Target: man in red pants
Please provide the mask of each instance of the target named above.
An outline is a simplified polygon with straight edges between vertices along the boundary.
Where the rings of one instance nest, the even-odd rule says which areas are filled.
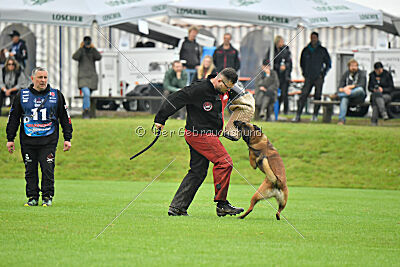
[[[237,81],[238,77],[235,70],[231,68],[225,68],[217,75],[210,75],[207,79],[198,81],[168,96],[167,101],[165,101],[156,115],[154,121],[157,129],[163,129],[167,118],[186,105],[187,113],[187,117],[185,129],[185,138],[190,150],[190,169],[183,180],[172,201],[169,208],[168,215],[173,216],[187,216],[187,210],[193,199],[197,191],[206,177],[210,160],[214,164],[213,173],[214,178],[215,194],[214,201],[217,202],[217,216],[235,215],[244,211],[244,209],[232,206],[227,200],[227,196],[231,172],[233,167],[232,160],[219,139],[221,133],[223,128],[223,111],[230,97],[229,91]]]

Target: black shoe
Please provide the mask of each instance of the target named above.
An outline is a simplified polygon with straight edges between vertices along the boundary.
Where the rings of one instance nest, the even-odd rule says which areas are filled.
[[[218,216],[234,215],[240,214],[240,213],[244,211],[244,210],[245,209],[232,206],[227,200],[225,201],[218,201],[217,204],[216,211]]]
[[[168,215],[171,216],[189,216],[189,213],[188,215],[187,211],[182,210],[178,208],[170,207],[169,206]]]
[[[88,109],[84,109],[82,114],[82,118],[85,119],[90,119],[90,113]]]
[[[300,120],[301,120],[299,115],[296,115],[292,120],[292,122],[297,122],[295,123],[300,122]]]

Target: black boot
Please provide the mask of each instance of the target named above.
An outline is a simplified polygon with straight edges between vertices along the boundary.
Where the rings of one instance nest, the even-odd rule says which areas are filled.
[[[168,214],[170,216],[189,216],[186,210],[184,210],[172,207],[169,207]]]
[[[245,209],[232,206],[227,200],[223,201],[218,201],[217,204],[216,211],[218,216],[234,215],[240,214],[240,213],[244,211],[244,210]]]

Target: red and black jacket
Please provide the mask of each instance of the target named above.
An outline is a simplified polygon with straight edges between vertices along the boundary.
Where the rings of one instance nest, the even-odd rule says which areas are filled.
[[[226,50],[223,47],[223,45],[220,45],[214,52],[213,56],[213,60],[217,70],[217,72],[219,72],[225,68],[229,67],[234,68],[237,72],[240,68],[240,64],[239,53],[235,48],[230,45],[230,48]]]

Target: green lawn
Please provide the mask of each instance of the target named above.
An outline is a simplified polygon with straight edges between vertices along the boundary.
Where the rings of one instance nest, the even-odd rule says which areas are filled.
[[[24,207],[24,179],[0,179],[0,257],[2,266],[144,266],[155,265],[169,266],[198,265],[219,266],[223,265],[250,266],[337,266],[346,265],[369,266],[394,266],[400,263],[400,192],[393,190],[374,190],[291,187],[288,205],[283,213],[288,219],[306,238],[302,238],[283,220],[276,222],[272,208],[261,201],[245,220],[239,220],[234,217],[217,217],[212,199],[213,189],[211,183],[202,186],[189,210],[191,217],[167,217],[167,207],[179,183],[160,182],[172,171],[172,166],[142,194],[97,240],[93,238],[146,186],[147,182],[111,181],[76,181],[56,180],[56,195],[53,207]],[[231,185],[229,198],[233,204],[247,208],[254,189],[247,185]],[[271,203],[276,206],[275,200],[271,198]]]
[[[400,141],[399,119],[385,122],[386,127],[374,127],[359,125],[368,122],[367,118],[361,119],[349,119],[349,125],[342,127],[335,124],[285,123],[258,122],[280,153],[286,167],[289,186],[327,187],[383,189],[400,189]],[[171,136],[163,137],[147,152],[131,162],[128,158],[148,145],[155,138],[150,133],[141,138],[134,132],[140,125],[149,133],[154,117],[144,116],[131,118],[103,118],[92,120],[73,119],[74,132],[72,142],[72,150],[64,154],[60,145],[56,157],[56,179],[81,180],[109,180],[150,181],[165,166],[176,157],[176,161],[170,168],[168,173],[163,177],[163,181],[179,182],[188,170],[189,154],[184,138],[178,135],[180,127],[184,127],[185,121],[169,120],[165,128],[167,133],[176,132]],[[6,117],[0,117],[0,139],[3,143],[0,153],[0,177],[13,178],[23,178],[24,168],[19,150],[19,143],[17,143],[17,152],[10,156],[5,148],[5,133]],[[235,142],[220,138],[232,157],[235,166],[241,174],[255,184],[259,184],[263,178],[263,174],[258,170],[254,170],[249,166],[247,147],[243,141]],[[233,173],[231,182],[235,184],[246,184],[245,180],[237,173]],[[213,181],[210,174],[206,182]]]

